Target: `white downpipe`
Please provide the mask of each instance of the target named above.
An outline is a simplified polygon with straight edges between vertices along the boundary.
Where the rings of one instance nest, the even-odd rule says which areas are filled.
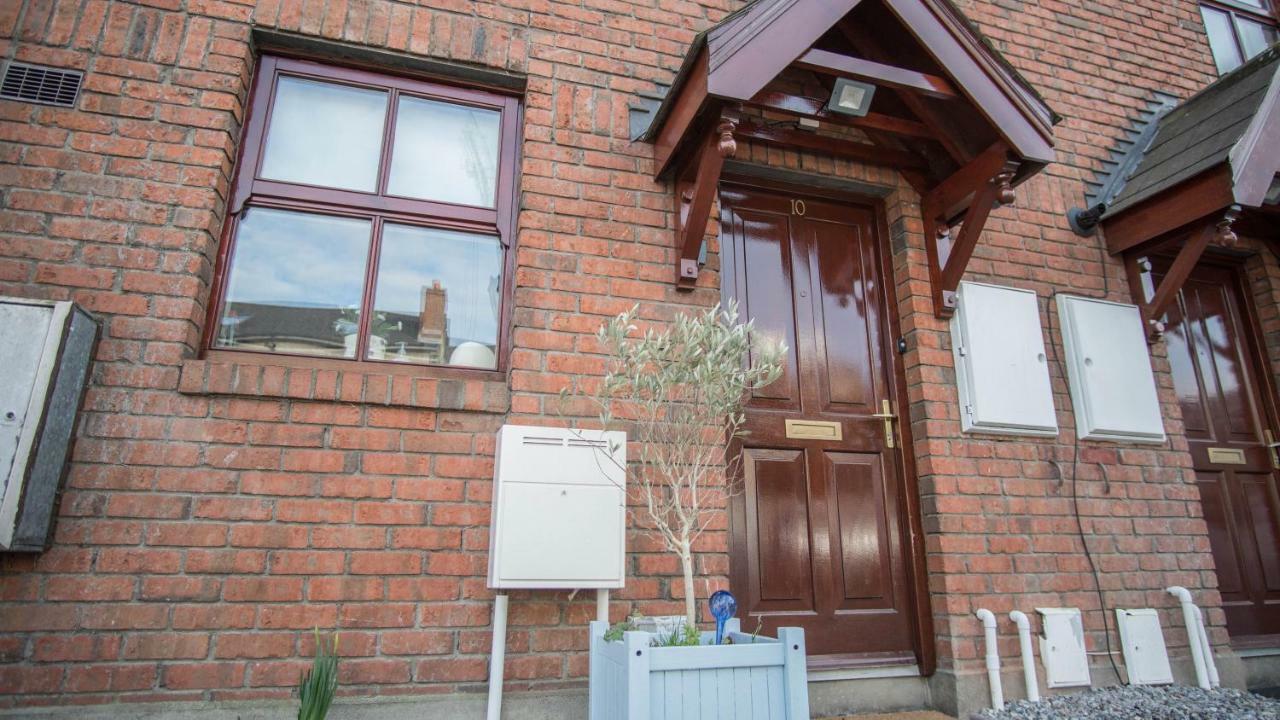
[[[609,621],[609,590],[606,588],[597,589],[596,600],[596,619],[607,624]]]
[[[996,618],[990,610],[983,608],[976,611],[976,615],[983,624],[985,640],[985,658],[993,710],[1000,710],[1004,709],[1004,704],[1000,673],[1000,662],[997,641]]]
[[[1211,645],[1208,638],[1202,611],[1198,606],[1195,606],[1195,613],[1197,621],[1198,634],[1203,650],[1203,654],[1210,684],[1214,688],[1220,687],[1220,679]]]
[[[1030,622],[1026,614],[1021,611],[1015,610],[1010,613],[1010,619],[1017,625],[1027,701],[1036,702],[1040,700],[1032,646]]]
[[[1182,610],[1198,686],[1204,689],[1210,689],[1211,685],[1204,655],[1204,643],[1201,637],[1200,623],[1197,618],[1198,609],[1193,602],[1190,593],[1184,586],[1171,586],[1165,590],[1179,600]]]
[[[486,720],[499,720],[501,713],[502,694],[504,678],[505,644],[507,621],[508,597],[504,594],[498,594],[495,598],[493,618],[493,635],[491,652],[487,710]]]

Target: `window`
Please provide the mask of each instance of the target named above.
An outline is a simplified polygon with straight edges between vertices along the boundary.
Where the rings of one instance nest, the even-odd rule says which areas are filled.
[[[263,57],[255,83],[215,287],[216,296],[207,345],[211,350],[277,353],[364,361],[495,369],[500,368],[510,270],[518,104],[513,97],[283,58]]]
[[[1219,74],[1230,72],[1280,39],[1268,0],[1231,0],[1220,5],[1202,4],[1200,9],[1214,58]]]

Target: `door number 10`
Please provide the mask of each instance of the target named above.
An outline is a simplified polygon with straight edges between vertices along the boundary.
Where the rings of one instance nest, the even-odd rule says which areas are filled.
[[[791,199],[791,211],[793,215],[802,216],[806,214],[806,206],[804,201],[800,199]]]

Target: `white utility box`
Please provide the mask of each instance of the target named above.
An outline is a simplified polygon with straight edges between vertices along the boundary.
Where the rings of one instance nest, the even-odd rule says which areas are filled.
[[[1162,443],[1165,439],[1162,415],[1140,315],[1137,306],[1081,297],[1059,295],[1057,300],[1063,335],[1064,352],[1078,435],[1082,440]]]
[[[1032,291],[963,281],[959,287],[957,308],[952,320],[952,342],[961,410],[962,430],[972,432],[1056,437],[1058,429],[1036,294]]]
[[[503,425],[498,434],[492,509],[488,584],[491,589],[528,588],[553,589],[623,587],[626,519],[626,433],[512,425]]]
[[[1116,611],[1117,622],[1129,684],[1136,685],[1170,684],[1174,681],[1157,611],[1153,609],[1118,609]]]
[[[88,314],[71,303],[0,297],[0,368],[4,368],[0,386],[0,480],[0,551],[41,551],[47,547],[97,335],[97,324]]]
[[[1036,608],[1042,619],[1043,633],[1040,637],[1040,652],[1046,675],[1046,684],[1048,688],[1083,686],[1091,685],[1091,680],[1080,610],[1075,608]]]

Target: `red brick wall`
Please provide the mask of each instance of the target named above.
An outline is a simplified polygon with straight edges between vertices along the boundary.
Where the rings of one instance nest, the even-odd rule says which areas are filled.
[[[493,432],[506,418],[538,421],[555,415],[559,390],[601,370],[590,336],[604,318],[640,302],[645,317],[661,320],[683,305],[707,306],[719,298],[714,271],[704,271],[698,291],[679,294],[672,285],[671,192],[651,180],[651,148],[627,141],[627,105],[634,92],[670,80],[694,34],[739,4],[737,0],[429,1],[422,7],[388,1],[186,2],[30,1],[0,5],[0,55],[88,71],[77,111],[0,102],[0,293],[74,299],[104,319],[104,330],[53,550],[0,560],[0,705],[147,699],[280,697],[288,695],[311,651],[310,628],[341,628],[344,685],[359,693],[446,692],[484,682],[491,594],[484,588]],[[514,328],[509,381],[479,382],[195,360],[252,62],[250,24],[527,75]],[[932,316],[916,197],[903,185],[887,200],[900,317],[911,348],[905,359],[941,666],[968,674],[981,670],[975,607],[1098,606],[1064,490],[1058,489],[1046,460],[1070,461],[1072,418],[1062,374],[1053,366],[1062,435],[1057,441],[992,440],[960,436],[947,326]],[[1057,130],[1060,163],[1020,189],[1016,206],[995,212],[973,262],[972,277],[1037,289],[1128,297],[1120,267],[1067,229],[1063,214],[1152,89],[1188,94],[1212,77],[1195,3],[1115,2],[1096,4],[966,2],[964,8],[1066,118]],[[1171,583],[1212,588],[1211,562],[1168,378],[1156,348],[1173,449],[1086,444],[1080,456],[1081,508],[1110,605],[1169,605],[1158,590]],[[513,597],[507,678],[521,685],[556,687],[585,675],[585,624],[591,601],[552,593],[518,593]],[[679,612],[677,567],[649,535],[633,534],[629,582],[612,611]],[[744,145],[739,158],[901,186],[884,170]],[[699,561],[708,588],[725,584],[724,532],[707,535]],[[1107,464],[1114,491],[1103,495],[1098,463]],[[1216,642],[1224,641],[1221,612],[1210,609]],[[1100,615],[1092,612],[1093,648],[1100,647]]]

